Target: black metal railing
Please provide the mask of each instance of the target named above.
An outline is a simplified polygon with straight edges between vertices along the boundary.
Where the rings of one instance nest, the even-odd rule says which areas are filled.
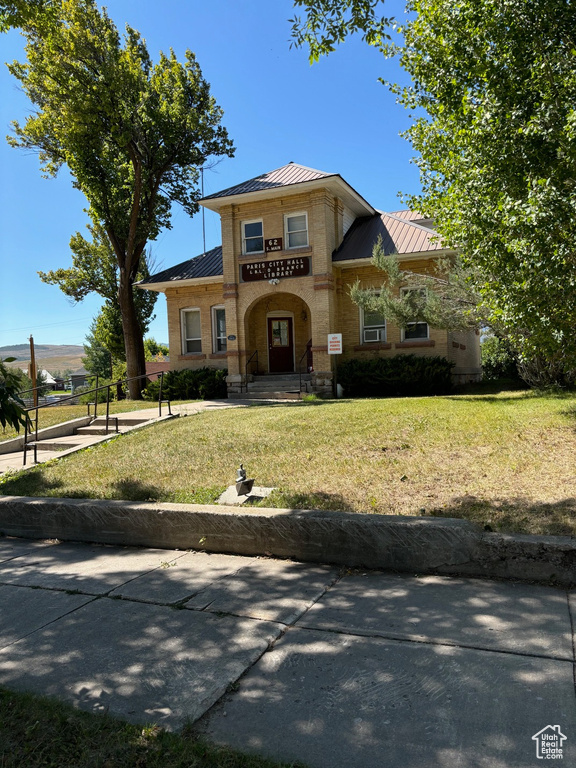
[[[303,368],[302,364],[304,360],[306,360],[305,373],[310,373],[313,369],[312,339],[310,339],[307,343],[305,350],[299,361],[298,365],[299,381],[299,395],[301,398],[302,392],[302,382]]]
[[[256,364],[256,374],[259,370],[258,355],[258,350],[255,350],[250,357],[246,363],[245,368],[245,381],[246,382],[241,382],[240,391],[242,394],[244,383],[246,384],[246,391],[248,391],[248,369],[250,364]]]
[[[110,417],[110,394],[113,387],[119,388],[132,381],[150,378],[146,373],[135,377],[130,377],[99,386],[99,377],[96,375],[96,386],[79,394],[72,394],[60,399],[60,403],[76,400],[81,396],[94,394],[94,402],[87,401],[87,416],[91,417],[90,408],[94,405],[94,413],[92,421],[96,420],[98,411],[99,398],[97,393],[106,390],[106,400],[105,435],[109,434],[111,420],[115,421],[115,432],[119,432],[118,423],[118,417]],[[26,463],[28,449],[33,447],[35,464],[37,461],[37,451],[39,411],[44,408],[53,407],[54,403],[40,404],[25,409],[26,419],[23,452],[23,467]],[[158,401],[159,416],[162,417],[162,405],[166,404],[168,408],[168,414],[172,416],[170,399],[162,398],[163,388],[164,370],[159,375],[160,381]],[[30,428],[34,423],[34,435],[33,442],[28,442],[32,432]],[[30,416],[31,412],[35,413],[34,417]]]

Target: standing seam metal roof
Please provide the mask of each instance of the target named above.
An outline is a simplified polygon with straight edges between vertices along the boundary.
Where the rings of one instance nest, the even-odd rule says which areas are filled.
[[[411,222],[407,219],[384,213],[377,213],[376,215],[357,219],[349,229],[342,243],[333,255],[333,262],[371,258],[373,248],[379,236],[381,236],[385,255],[397,254],[402,255],[439,250],[444,247],[433,230]]]
[[[310,168],[294,163],[290,163],[281,168],[271,171],[229,188],[202,198],[202,200],[218,199],[224,197],[259,191],[306,182],[329,177],[339,176],[339,174],[329,173]]]
[[[373,216],[356,219],[346,235],[341,245],[333,254],[333,262],[371,258],[373,246],[381,235],[385,253],[403,255],[440,250],[443,246],[434,231],[393,214],[378,213]],[[218,246],[205,253],[151,276],[146,280],[139,282],[142,286],[161,283],[202,278],[223,275],[222,246]]]
[[[144,285],[214,276],[223,276],[222,246],[217,246],[209,251],[149,277],[148,279],[142,281],[137,285]]]

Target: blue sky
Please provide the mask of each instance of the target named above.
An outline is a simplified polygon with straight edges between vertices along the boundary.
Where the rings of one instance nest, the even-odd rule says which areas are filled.
[[[306,51],[290,49],[290,19],[294,14],[291,0],[127,0],[110,0],[105,6],[120,30],[127,22],[145,37],[152,58],[172,47],[181,60],[187,47],[194,52],[216,99],[225,112],[223,122],[236,146],[236,157],[223,159],[217,167],[205,174],[205,194],[210,194],[292,161],[341,175],[376,208],[391,211],[403,207],[397,194],[419,192],[418,171],[410,161],[413,151],[399,133],[409,126],[408,114],[378,80],[379,76],[401,81],[405,77],[395,62],[389,62],[359,40],[352,39],[318,63],[310,67]],[[54,180],[41,178],[37,155],[10,148],[4,140],[13,119],[23,121],[31,105],[3,66],[0,75],[0,346],[26,342],[30,334],[41,344],[82,344],[102,301],[96,296],[73,305],[56,286],[43,285],[36,272],[70,266],[69,239],[77,231],[85,232],[87,200],[73,187],[65,169]],[[151,246],[157,269],[167,268],[203,252],[201,213],[191,219],[178,208],[173,209],[173,230],[163,232]],[[13,30],[0,38],[2,60],[24,59],[21,35]],[[149,334],[161,341],[168,341],[164,295],[160,296]],[[220,244],[219,217],[206,210],[206,248]],[[386,3],[387,14],[402,18],[403,4],[395,0]]]

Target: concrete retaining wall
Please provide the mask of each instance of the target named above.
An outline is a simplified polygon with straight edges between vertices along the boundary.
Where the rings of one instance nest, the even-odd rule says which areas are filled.
[[[0,497],[0,533],[27,538],[49,538],[174,549],[192,549],[248,555],[266,555],[291,558],[306,562],[334,563],[354,567],[378,568],[415,573],[459,574],[552,582],[566,586],[576,584],[576,539],[565,537],[542,537],[488,533],[468,521],[445,518],[427,518],[353,514],[307,510],[242,508],[211,505],[164,504],[100,500]]]
[[[72,435],[77,428],[89,425],[92,420],[92,416],[86,416],[67,421],[38,431],[38,439],[43,440]],[[18,437],[7,441],[0,442],[0,455],[15,452],[21,450],[24,444],[24,435]]]

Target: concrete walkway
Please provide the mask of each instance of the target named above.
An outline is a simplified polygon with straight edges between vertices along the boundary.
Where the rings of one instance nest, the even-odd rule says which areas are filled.
[[[576,705],[574,635],[576,592],[524,584],[430,576],[405,576],[373,571],[341,571],[335,567],[253,557],[4,538],[0,538],[0,685],[57,696],[82,708],[176,729],[188,718],[213,741],[287,761],[297,759],[315,768],[517,768],[538,765],[537,750],[552,743],[531,738],[550,725],[545,735],[561,734],[562,759],[554,758],[559,765],[576,766]]]
[[[115,413],[110,415],[110,433],[104,436],[102,426],[103,418],[99,416],[97,422],[101,427],[81,426],[74,433],[42,441],[41,436],[37,451],[38,464],[73,453],[96,444],[112,439],[116,436],[115,427],[115,418],[119,421],[118,433],[124,433],[157,423],[166,419],[168,411],[167,406],[163,406],[161,419],[158,415],[158,405],[145,409]],[[202,411],[236,407],[245,407],[255,403],[245,400],[212,400],[175,405],[171,407],[173,416],[192,415]],[[23,469],[23,454],[21,449],[8,453],[0,453],[0,475],[8,471],[19,471]],[[27,468],[36,466],[32,449],[29,449],[27,459]],[[100,412],[106,407],[101,405]]]

